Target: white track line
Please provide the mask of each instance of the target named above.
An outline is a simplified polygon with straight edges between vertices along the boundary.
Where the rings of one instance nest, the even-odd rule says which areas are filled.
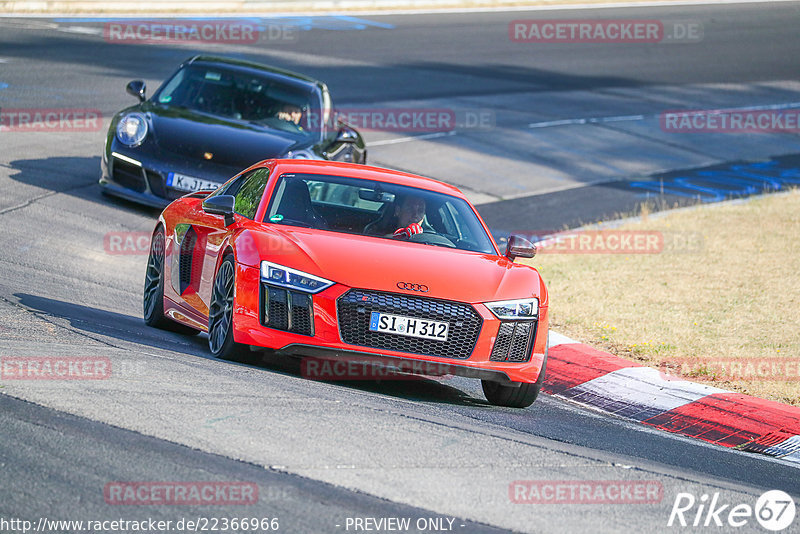
[[[642,115],[631,115],[629,116],[617,116],[593,118],[585,118],[567,119],[532,123],[528,125],[528,128],[545,128],[547,127],[580,124],[614,122],[643,120],[646,116]]]
[[[456,131],[450,131],[448,132],[439,132],[428,134],[390,139],[375,141],[369,143],[369,146],[377,146],[397,144],[414,141],[438,138],[455,135]]]
[[[528,128],[533,129],[569,125],[592,124],[629,121],[639,121],[649,118],[658,118],[660,115],[630,115],[565,119],[532,123],[528,124]],[[714,109],[699,109],[677,110],[670,110],[670,112],[679,113],[685,113],[707,115],[721,114],[733,112],[752,111],[764,111],[793,109],[800,108],[800,102],[788,102],[790,103],[759,105],[761,106],[748,106]]]

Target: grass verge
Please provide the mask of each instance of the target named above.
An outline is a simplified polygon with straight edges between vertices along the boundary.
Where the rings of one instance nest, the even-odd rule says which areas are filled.
[[[736,202],[704,206],[652,216],[643,213],[640,221],[624,224],[612,230],[581,232],[560,242],[545,244],[529,263],[537,267],[549,286],[551,307],[551,326],[554,330],[598,348],[690,380],[800,406],[800,189]],[[633,247],[635,237],[645,247]],[[621,252],[620,243],[630,245]]]

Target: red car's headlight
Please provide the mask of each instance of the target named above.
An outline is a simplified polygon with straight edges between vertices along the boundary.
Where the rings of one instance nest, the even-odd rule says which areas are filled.
[[[538,298],[524,299],[484,303],[487,308],[499,319],[504,320],[533,320],[538,318],[539,304]]]
[[[266,283],[313,294],[318,293],[332,286],[335,282],[313,275],[294,269],[266,261],[261,261],[261,280]]]

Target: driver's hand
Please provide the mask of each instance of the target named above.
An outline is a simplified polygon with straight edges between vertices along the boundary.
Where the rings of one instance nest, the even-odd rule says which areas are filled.
[[[394,232],[393,237],[400,239],[410,239],[414,235],[419,234],[423,232],[421,225],[417,223],[410,223],[407,227],[398,229]]]

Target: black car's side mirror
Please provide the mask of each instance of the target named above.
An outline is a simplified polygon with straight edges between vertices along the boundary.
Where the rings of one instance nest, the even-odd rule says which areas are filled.
[[[215,196],[207,197],[202,204],[203,210],[207,213],[217,215],[223,215],[227,227],[235,222],[234,216],[235,197],[231,195],[217,195]]]
[[[135,80],[128,83],[126,87],[126,92],[131,95],[137,97],[143,103],[146,99],[146,85],[144,81],[140,80]]]
[[[358,139],[358,133],[353,129],[347,126],[341,126],[337,133],[335,141],[341,143],[356,143]]]
[[[505,255],[513,262],[516,257],[525,258],[531,258],[535,256],[536,252],[536,247],[527,239],[521,236],[515,235],[511,235],[508,239]]]

